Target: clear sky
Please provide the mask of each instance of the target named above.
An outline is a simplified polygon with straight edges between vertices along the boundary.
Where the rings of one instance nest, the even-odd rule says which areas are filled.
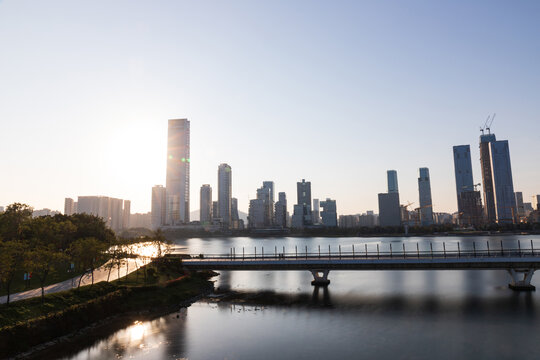
[[[217,166],[226,161],[233,169],[233,194],[244,212],[263,180],[275,180],[276,191],[286,191],[291,209],[296,197],[296,180],[310,179],[314,198],[336,198],[339,214],[349,214],[377,210],[377,193],[386,191],[386,169],[397,169],[402,202],[411,201],[418,205],[417,168],[430,167],[434,211],[456,211],[452,145],[471,144],[475,182],[480,182],[478,143],[479,127],[490,113],[498,113],[492,128],[499,139],[509,139],[515,190],[523,192],[526,200],[540,191],[540,153],[538,149],[540,130],[540,1],[532,1],[154,1],[46,1],[0,0],[0,206],[19,201],[36,207],[63,210],[63,198],[81,195],[105,195],[132,200],[132,212],[150,211],[151,186],[165,183],[167,119],[187,117],[191,122],[191,211],[199,208],[199,185],[209,182],[217,193]]]

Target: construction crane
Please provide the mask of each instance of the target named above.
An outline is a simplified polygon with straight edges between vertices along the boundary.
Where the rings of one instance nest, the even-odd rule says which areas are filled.
[[[482,135],[484,135],[486,130],[490,135],[490,129],[496,115],[496,113],[494,113],[493,116],[489,115],[488,116],[483,126],[480,127],[480,132],[481,130]]]

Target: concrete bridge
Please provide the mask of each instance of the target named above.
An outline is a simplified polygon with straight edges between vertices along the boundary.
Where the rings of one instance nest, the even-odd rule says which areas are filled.
[[[312,286],[327,286],[330,282],[328,275],[331,270],[483,270],[507,270],[511,278],[509,285],[511,289],[521,291],[536,290],[530,281],[536,269],[540,268],[540,250],[535,250],[531,241],[531,249],[522,249],[519,242],[519,249],[504,249],[501,242],[500,249],[490,249],[488,244],[487,250],[476,250],[475,245],[473,250],[462,251],[459,246],[457,251],[447,251],[444,243],[442,251],[420,251],[417,243],[415,251],[405,251],[405,244],[397,251],[393,250],[391,244],[388,251],[380,251],[378,244],[376,252],[368,251],[367,246],[361,251],[356,251],[352,245],[352,251],[342,251],[341,245],[338,252],[332,252],[329,246],[328,251],[321,251],[320,246],[317,253],[309,252],[306,247],[304,252],[299,252],[296,246],[294,252],[277,251],[277,246],[272,253],[264,253],[264,247],[258,254],[256,247],[254,253],[246,254],[243,248],[241,254],[237,254],[236,249],[231,248],[229,254],[213,255],[192,255],[188,257],[184,256],[181,261],[186,270],[219,270],[242,271],[286,271],[297,270],[310,271],[313,276]]]

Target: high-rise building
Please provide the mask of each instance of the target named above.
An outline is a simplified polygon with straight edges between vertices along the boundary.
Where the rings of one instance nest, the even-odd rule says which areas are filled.
[[[232,170],[230,165],[224,163],[219,165],[218,172],[218,205],[219,217],[222,221],[225,227],[229,227],[231,223],[231,209],[232,187]]]
[[[319,199],[313,199],[313,203],[312,220],[313,224],[320,224],[321,222],[320,207],[320,203]]]
[[[401,226],[401,213],[399,199],[399,193],[382,193],[378,194],[379,216],[379,224],[381,227],[394,226]]]
[[[388,193],[399,193],[398,186],[397,171],[395,170],[389,170],[388,169],[387,174]]]
[[[474,191],[474,183],[473,178],[471,156],[470,149],[470,145],[462,145],[453,147],[454,157],[454,164],[456,184],[456,189],[458,201],[458,211],[461,211],[459,198],[461,193],[467,191]]]
[[[234,229],[243,229],[244,223],[243,225],[243,220],[239,218],[238,203],[238,199],[236,198],[231,198],[231,228]]]
[[[122,229],[123,215],[123,200],[119,199],[102,196],[79,196],[77,204],[77,212],[96,216],[102,218],[105,224],[113,230],[118,231]]]
[[[221,222],[221,221],[219,217],[219,212],[218,201],[213,201],[212,204],[212,222],[217,221]]]
[[[130,209],[131,201],[129,200],[124,200],[123,209],[122,228],[124,229],[128,229],[130,226],[130,217],[131,213]]]
[[[64,211],[64,215],[72,215],[76,212],[75,207],[75,203],[73,199],[71,198],[65,198]]]
[[[297,203],[294,207],[294,212],[292,218],[292,227],[297,228],[302,228],[307,225],[312,225],[311,193],[311,183],[304,180],[306,179],[302,179],[302,182],[297,182]]]
[[[166,189],[161,185],[157,185],[152,188],[151,216],[151,228],[155,230],[162,226],[166,224],[167,219],[166,204]]]
[[[522,192],[515,192],[516,202],[517,213],[520,218],[525,217],[525,209],[524,205],[523,196]]]
[[[418,183],[419,189],[420,221],[422,226],[428,226],[433,224],[433,213],[431,191],[430,181],[429,170],[428,168],[419,168],[419,174]]]
[[[208,184],[203,184],[200,189],[200,220],[201,224],[210,224],[212,221],[212,187]]]
[[[271,226],[274,222],[274,215],[275,217],[274,210],[275,197],[274,194],[275,194],[274,189],[274,182],[272,181],[263,181],[263,188],[268,189],[269,195],[269,201],[267,205],[268,206],[268,210],[270,222]]]
[[[248,212],[248,226],[250,229],[265,228],[266,226],[266,207],[265,200],[260,198],[250,200]]]
[[[320,202],[320,205],[323,209],[322,213],[321,211],[322,224],[327,227],[338,227],[337,216],[337,212],[336,201],[328,198],[324,201]]]
[[[514,191],[508,141],[507,140],[491,141],[489,145],[494,194],[495,208],[495,214],[497,223],[514,223],[517,218],[516,200]]]
[[[453,146],[456,189],[458,208],[458,217],[460,225],[471,226],[479,226],[482,222],[482,205],[480,192],[475,190],[472,169],[471,154],[469,145]]]
[[[534,195],[533,197],[532,204],[533,210],[540,210],[540,195]]]
[[[490,143],[496,141],[495,134],[484,134],[480,136],[480,142],[479,146],[480,150],[480,157],[482,176],[484,203],[484,217],[488,223],[492,223],[496,222],[495,198],[494,196],[493,177],[491,164]]]
[[[184,224],[189,223],[190,205],[189,195],[190,191],[190,122],[186,119],[173,119],[168,121],[167,169],[166,180],[167,201],[166,205],[167,211],[167,223],[170,225]]]
[[[257,198],[250,201],[249,210],[249,222],[248,226],[251,228],[268,228],[273,225],[274,217],[273,211],[274,207],[272,198],[273,194],[273,182],[264,181],[262,187],[257,189]]]
[[[279,192],[278,196],[278,200],[275,205],[275,225],[283,228],[287,227],[287,205],[286,194],[283,192]]]

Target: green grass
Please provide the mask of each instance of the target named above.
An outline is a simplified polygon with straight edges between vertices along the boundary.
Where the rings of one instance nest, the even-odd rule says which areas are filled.
[[[168,282],[183,275],[180,264],[172,263],[158,264],[152,263],[146,266],[146,279],[144,274],[145,270],[143,267],[123,278],[110,282],[102,282],[92,285],[82,286],[81,288],[45,295],[43,303],[40,297],[22,300],[7,304],[0,305],[0,332],[3,327],[59,312],[71,306],[85,303],[107,295],[119,290],[131,289],[132,293],[125,299],[123,310],[128,311],[138,309],[143,303],[149,305],[145,308],[162,305],[172,302],[185,300],[198,294],[201,288],[207,284],[208,275],[187,277],[171,286],[166,286]]]

